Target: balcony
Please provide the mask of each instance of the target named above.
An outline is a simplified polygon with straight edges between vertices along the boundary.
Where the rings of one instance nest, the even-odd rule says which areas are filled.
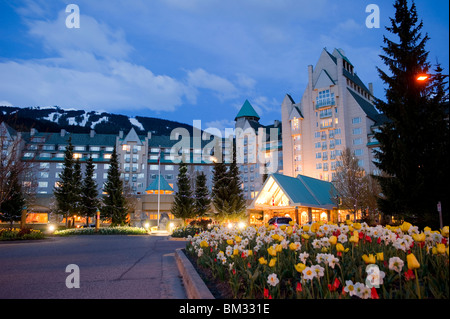
[[[328,98],[319,100],[316,100],[316,104],[315,107],[316,109],[320,109],[325,107],[334,106],[335,104],[335,98],[333,97]]]

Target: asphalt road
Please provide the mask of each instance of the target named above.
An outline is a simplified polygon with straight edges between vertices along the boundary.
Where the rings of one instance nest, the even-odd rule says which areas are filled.
[[[56,237],[40,241],[16,242],[7,243],[0,241],[0,299],[118,299],[185,299],[186,296],[176,264],[174,254],[175,249],[185,247],[185,241],[171,241],[165,236],[93,236]],[[66,271],[66,267],[72,264],[78,265],[79,271],[79,288],[67,288],[66,279],[70,283],[76,283],[76,272],[72,270]]]

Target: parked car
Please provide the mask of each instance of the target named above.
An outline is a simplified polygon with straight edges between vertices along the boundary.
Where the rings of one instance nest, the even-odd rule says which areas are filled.
[[[290,222],[293,220],[289,217],[275,217],[273,218],[268,221],[269,225],[273,225],[277,227],[277,226],[284,225],[289,225],[289,221]]]

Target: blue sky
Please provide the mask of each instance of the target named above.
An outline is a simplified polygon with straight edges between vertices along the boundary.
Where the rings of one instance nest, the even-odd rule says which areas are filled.
[[[287,92],[298,102],[307,84],[307,66],[316,64],[322,49],[343,48],[364,83],[374,82],[375,96],[383,98],[384,89],[376,71],[376,66],[384,68],[379,57],[384,35],[393,38],[384,28],[394,14],[393,1],[330,0],[104,0],[62,1],[0,0],[0,104],[23,107],[57,105],[64,108],[104,111],[132,116],[153,116],[191,124],[193,120],[202,120],[202,127],[233,127],[235,116],[247,98],[261,116],[261,123],[268,124],[281,117],[280,105]],[[440,61],[448,75],[449,63],[449,5],[447,0],[416,0],[418,12],[431,39],[427,45],[430,55],[430,62]],[[366,28],[366,6],[372,3],[380,7],[381,29]],[[80,9],[80,29],[66,28],[66,5],[76,3]]]

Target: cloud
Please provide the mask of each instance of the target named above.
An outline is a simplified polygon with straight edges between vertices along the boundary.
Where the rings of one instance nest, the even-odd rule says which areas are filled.
[[[228,80],[224,78],[207,72],[203,69],[200,68],[193,71],[187,71],[187,81],[188,85],[196,89],[207,89],[215,92],[218,97],[222,100],[234,98],[238,96],[238,90],[235,85]]]

